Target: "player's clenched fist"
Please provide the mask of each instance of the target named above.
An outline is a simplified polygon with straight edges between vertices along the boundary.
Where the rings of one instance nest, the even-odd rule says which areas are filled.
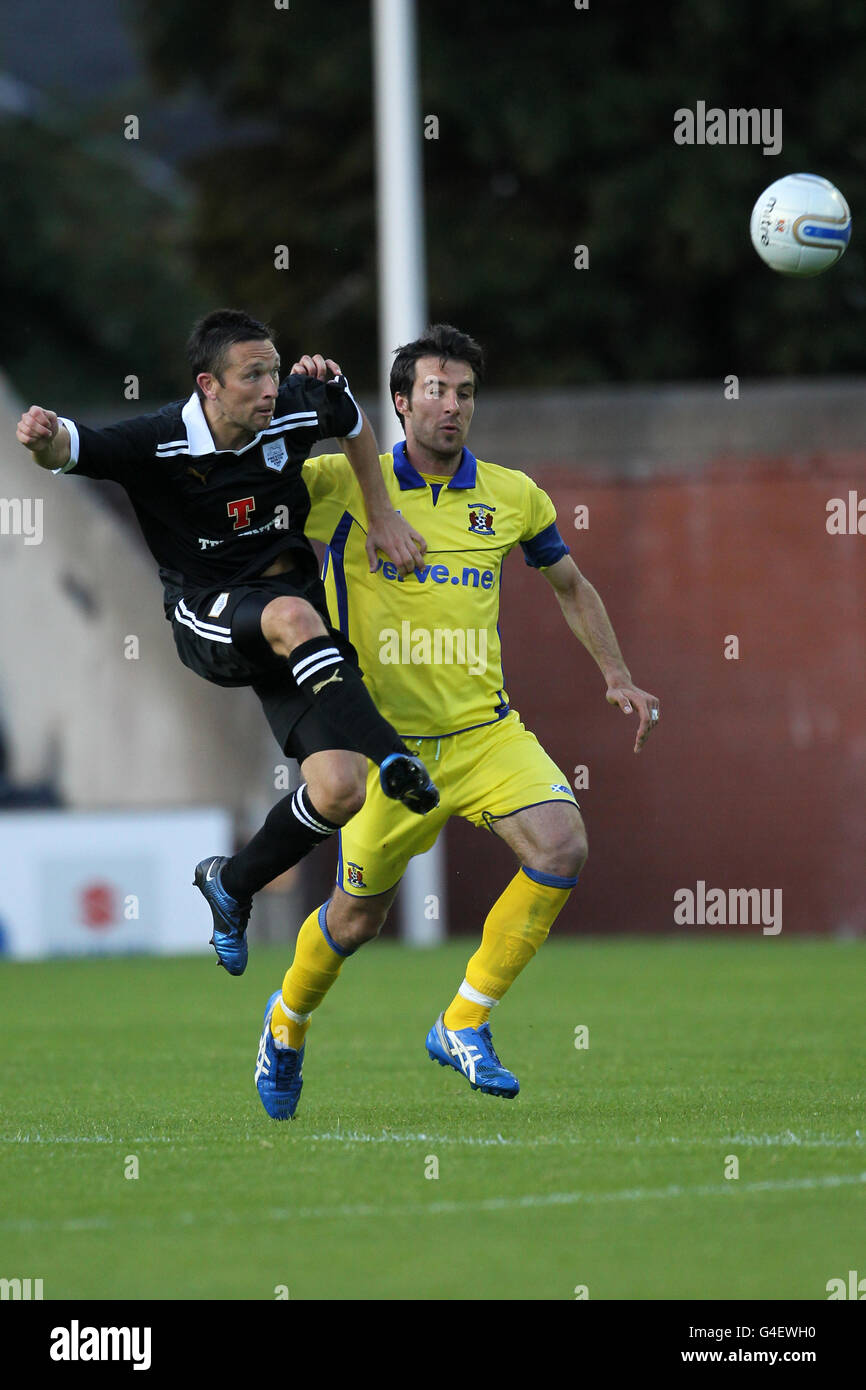
[[[331,359],[326,359],[320,354],[304,354],[291,368],[291,374],[307,375],[324,381],[330,377],[341,376],[342,372],[338,363]]]
[[[61,426],[57,416],[53,411],[34,405],[21,416],[15,432],[20,443],[30,450],[36,463],[45,468],[56,468],[65,466],[69,458],[69,439],[65,427]]]
[[[16,432],[18,440],[27,448],[36,451],[49,447],[59,428],[58,417],[54,412],[34,405],[20,417]]]

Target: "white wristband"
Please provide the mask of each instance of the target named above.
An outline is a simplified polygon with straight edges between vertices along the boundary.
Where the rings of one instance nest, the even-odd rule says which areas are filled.
[[[65,417],[58,417],[58,425],[66,427],[70,440],[70,457],[65,466],[61,468],[52,470],[55,474],[68,472],[74,468],[79,460],[80,444],[79,434],[76,425],[72,420]]]

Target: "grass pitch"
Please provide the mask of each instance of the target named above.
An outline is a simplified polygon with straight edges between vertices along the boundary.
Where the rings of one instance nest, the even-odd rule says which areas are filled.
[[[0,968],[0,1033],[5,1063],[0,1080],[0,1276],[43,1278],[45,1299],[275,1299],[285,1286],[291,1299],[573,1299],[579,1285],[594,1299],[826,1299],[826,1281],[863,1267],[866,1211],[862,1053],[863,943],[704,940],[549,942],[492,1018],[497,1051],[521,1079],[521,1095],[512,1103],[481,1095],[425,1057],[425,1033],[460,981],[471,942],[420,952],[384,942],[368,946],[350,961],[310,1028],[299,1115],[292,1124],[269,1121],[254,1090],[253,1072],[264,1004],[288,964],[284,949],[255,948],[245,977],[232,980],[204,958],[2,964]]]

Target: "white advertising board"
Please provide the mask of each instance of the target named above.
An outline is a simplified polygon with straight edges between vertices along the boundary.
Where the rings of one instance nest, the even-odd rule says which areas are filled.
[[[0,952],[23,960],[47,956],[138,953],[178,954],[210,950],[211,913],[191,881],[196,863],[208,855],[232,853],[232,826],[229,814],[219,809],[171,810],[154,813],[121,812],[96,814],[54,811],[0,813]]]

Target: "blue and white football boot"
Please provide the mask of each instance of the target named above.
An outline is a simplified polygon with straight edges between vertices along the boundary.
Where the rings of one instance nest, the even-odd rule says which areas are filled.
[[[260,1039],[255,1071],[255,1081],[263,1106],[270,1117],[276,1120],[288,1120],[293,1118],[298,1104],[302,1087],[302,1067],[305,1049],[278,1048],[271,1032],[270,1021],[274,1006],[281,996],[281,990],[277,989],[266,1003],[263,1031]]]
[[[465,1076],[472,1089],[509,1099],[515,1097],[519,1091],[519,1083],[516,1077],[502,1065],[493,1047],[490,1027],[487,1022],[477,1029],[469,1027],[455,1031],[444,1026],[444,1014],[440,1014],[427,1036],[426,1047],[429,1058],[443,1066],[449,1066]]]
[[[219,963],[233,976],[240,976],[246,968],[248,956],[246,932],[253,901],[239,902],[228,894],[221,884],[220,870],[227,861],[226,857],[214,856],[201,861],[196,867],[193,883],[200,891],[211,908],[213,917],[213,934],[210,941],[214,946]]]

